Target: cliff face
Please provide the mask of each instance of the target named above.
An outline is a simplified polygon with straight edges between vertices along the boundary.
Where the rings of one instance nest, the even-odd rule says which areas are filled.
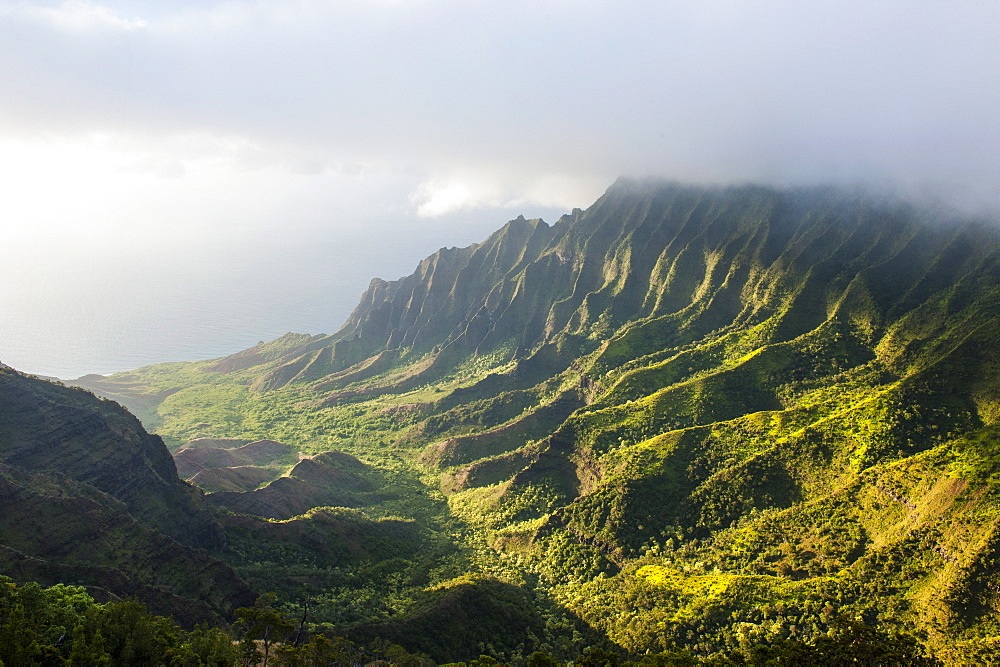
[[[431,353],[435,360],[419,374],[426,381],[470,356],[497,354],[523,358],[544,343],[575,335],[591,349],[610,340],[613,344],[601,361],[604,370],[675,343],[690,343],[714,332],[754,326],[786,310],[770,340],[791,339],[824,322],[835,307],[852,312],[868,335],[923,303],[935,290],[986,269],[995,234],[975,224],[925,223],[933,214],[832,189],[781,191],[758,187],[700,188],[621,180],[587,211],[576,211],[550,226],[538,220],[515,219],[478,246],[442,250],[423,261],[412,275],[390,282],[375,279],[344,327],[331,337],[311,340],[307,350],[286,350],[285,362],[267,371],[259,386],[266,388],[325,380],[324,388],[347,384],[381,373],[400,360],[390,352],[414,360]],[[627,349],[614,340],[628,328],[635,327]],[[633,347],[640,337],[647,338],[640,350]]]
[[[226,566],[200,549],[220,550],[225,536],[197,490],[178,479],[171,457],[159,438],[147,433],[136,419],[115,403],[103,401],[85,391],[55,385],[0,366],[0,503],[4,509],[0,521],[0,561],[4,574],[49,583],[62,581],[85,584],[104,595],[137,596],[157,611],[173,613],[182,621],[208,620],[252,599],[250,589]]]
[[[350,373],[341,384],[384,371],[397,358],[385,352],[404,350],[412,357],[444,349],[446,359],[473,354],[490,333],[495,342],[534,341],[541,332],[544,321],[535,321],[527,326],[517,318],[526,313],[522,295],[514,308],[508,308],[509,302],[526,288],[522,274],[526,266],[535,261],[553,237],[553,229],[541,221],[520,218],[510,222],[483,243],[463,248],[442,249],[421,262],[413,274],[396,281],[373,280],[349,319],[337,333],[324,339],[315,340],[303,351],[288,353],[284,363],[258,380],[258,386],[272,390],[287,384],[324,380],[341,380],[338,374],[359,363],[369,365],[362,374]],[[501,322],[496,322],[504,312],[508,312]],[[376,363],[370,361],[382,352]]]

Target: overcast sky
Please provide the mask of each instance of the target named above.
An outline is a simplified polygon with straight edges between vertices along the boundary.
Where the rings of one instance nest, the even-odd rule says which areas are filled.
[[[26,303],[25,269],[44,261],[84,273],[143,249],[183,272],[208,255],[233,264],[233,243],[252,258],[276,238],[329,241],[367,230],[387,240],[426,238],[427,244],[468,244],[518,212],[551,215],[590,204],[618,175],[657,175],[685,181],[839,182],[872,184],[991,211],[1000,205],[1000,1],[705,2],[400,0],[117,1],[0,2],[0,239],[8,259],[0,279]],[[371,257],[372,276],[415,264],[419,256],[387,264]],[[18,315],[7,298],[7,332]],[[331,314],[331,331],[347,315]]]

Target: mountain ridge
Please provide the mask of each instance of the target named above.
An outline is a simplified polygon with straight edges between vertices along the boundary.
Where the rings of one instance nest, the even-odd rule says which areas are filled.
[[[837,188],[706,187],[621,179],[587,211],[576,210],[552,225],[518,218],[476,246],[438,251],[400,281],[374,281],[337,334],[275,341],[281,353],[251,367],[222,361],[114,376],[88,384],[97,391],[140,399],[170,390],[156,408],[165,437],[275,438],[311,453],[339,448],[357,456],[403,460],[447,495],[450,510],[499,558],[625,650],[639,654],[684,646],[704,656],[737,649],[748,642],[817,635],[840,613],[925,633],[939,649],[954,641],[991,642],[1000,605],[992,590],[998,538],[995,437],[999,414],[1000,232],[989,223]]]

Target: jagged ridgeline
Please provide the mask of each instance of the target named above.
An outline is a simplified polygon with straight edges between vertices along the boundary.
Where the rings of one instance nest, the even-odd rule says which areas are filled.
[[[705,654],[782,637],[813,637],[841,615],[928,632],[931,645],[953,657],[984,649],[998,631],[998,420],[1000,416],[1000,236],[994,224],[833,188],[698,187],[622,180],[586,211],[577,210],[552,225],[519,217],[477,246],[440,250],[398,281],[374,280],[344,327],[333,336],[286,336],[219,361],[161,366],[80,383],[134,406],[171,444],[195,437],[277,438],[308,451],[347,450],[364,459],[400,456],[448,496],[449,508],[513,568],[623,648],[639,653],[683,645]]]

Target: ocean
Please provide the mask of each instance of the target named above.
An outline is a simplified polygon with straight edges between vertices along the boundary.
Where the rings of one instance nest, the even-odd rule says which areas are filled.
[[[333,333],[342,325],[373,278],[395,279],[413,272],[419,261],[441,247],[462,246],[483,240],[512,216],[499,217],[496,213],[416,225],[372,222],[366,225],[319,233],[295,231],[263,237],[230,239],[226,244],[199,244],[195,239],[187,248],[162,250],[153,243],[139,251],[116,253],[113,248],[96,256],[53,255],[0,263],[0,362],[26,372],[69,380],[91,373],[108,374],[156,363],[208,359],[230,354],[291,331],[298,333]]]

